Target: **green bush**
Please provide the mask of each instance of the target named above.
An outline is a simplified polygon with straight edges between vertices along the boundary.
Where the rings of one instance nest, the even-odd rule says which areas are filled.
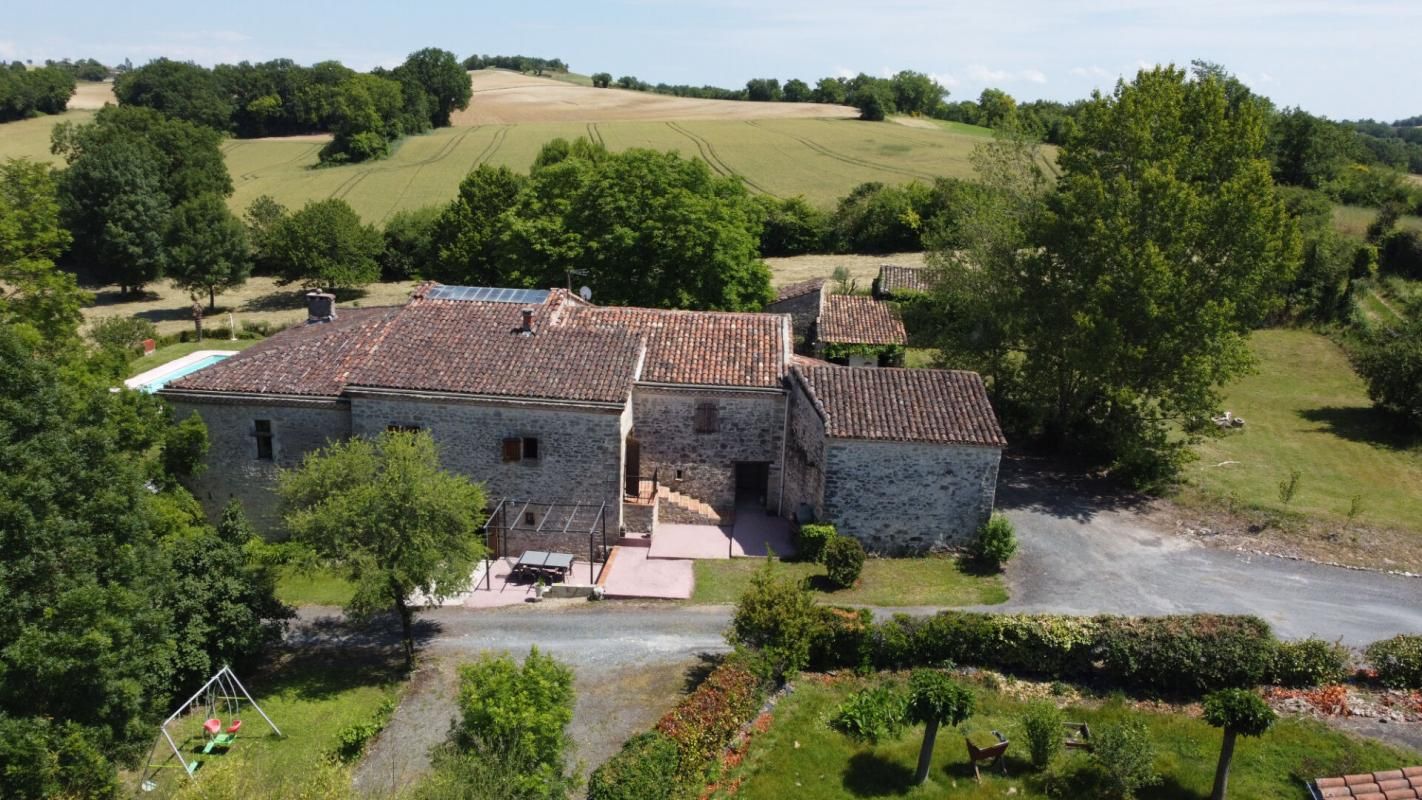
[[[102,734],[71,722],[58,726],[43,718],[13,718],[0,713],[0,797],[16,800],[36,800],[57,796],[93,799],[120,797],[115,768],[99,751],[93,741]]]
[[[846,667],[865,668],[869,666],[873,643],[870,635],[873,630],[873,615],[868,609],[851,609],[828,606],[817,606],[818,618],[813,631],[809,667],[816,670],[829,670]]]
[[[157,330],[153,323],[146,319],[136,317],[115,315],[103,317],[95,321],[89,329],[90,338],[101,348],[118,351],[130,356],[138,351],[144,339],[157,339]]]
[[[870,661],[875,668],[897,670],[919,665],[935,665],[943,660],[936,662],[930,658],[923,658],[919,650],[919,632],[923,622],[918,618],[900,613],[883,622],[873,626],[869,634]]]
[[[819,617],[812,597],[799,581],[779,573],[775,558],[767,558],[766,563],[753,575],[749,586],[738,599],[727,640],[745,654],[760,676],[771,681],[779,681],[798,672],[808,664]]]
[[[1337,683],[1343,680],[1347,673],[1349,658],[1349,650],[1341,645],[1314,638],[1304,640],[1278,643],[1276,651],[1272,683],[1291,688],[1304,688]]]
[[[338,730],[336,736],[336,743],[331,752],[332,757],[343,763],[353,763],[363,754],[368,743],[385,728],[396,707],[394,700],[386,699],[377,709],[370,719],[348,725]]]
[[[1049,700],[1040,700],[1029,704],[1022,715],[1021,722],[1028,745],[1031,762],[1037,768],[1045,768],[1063,748],[1064,716],[1061,710]]]
[[[809,562],[821,562],[828,544],[838,536],[834,524],[824,523],[808,523],[800,526],[797,537],[797,556],[799,560]]]
[[[699,787],[704,785],[719,765],[721,754],[743,724],[750,721],[759,709],[763,698],[761,680],[742,664],[732,661],[723,664],[711,672],[701,684],[658,722],[656,730],[674,743],[677,749],[677,770],[674,776],[680,787]]]
[[[837,708],[830,721],[832,728],[856,740],[873,744],[897,736],[905,726],[908,707],[908,696],[893,685],[883,683],[866,688],[854,693]]]
[[[649,730],[627,741],[619,752],[592,773],[588,786],[588,800],[669,800],[675,796],[676,783],[668,778],[677,774],[679,768],[677,745],[663,733]]]
[[[484,655],[474,663],[461,666],[458,703],[461,715],[455,727],[453,742],[456,752],[499,755],[530,766],[511,778],[525,794],[535,797],[556,796],[561,790],[569,739],[565,729],[571,721],[574,701],[572,670],[533,647],[521,666],[508,654]]]
[[[975,612],[943,612],[923,622],[915,635],[915,664],[954,662],[1007,670],[1064,677],[1084,675],[1092,670],[1092,653],[1098,627],[1095,619],[1071,616],[991,614]]]
[[[995,571],[1000,570],[1016,552],[1017,546],[1014,525],[1002,514],[994,513],[979,531],[971,549],[974,559],[984,566]]]
[[[1257,617],[1200,614],[1141,618],[1101,617],[1097,619],[1098,633],[1095,655],[1107,676],[1121,685],[1163,693],[1203,693],[1226,688],[1249,688],[1268,682],[1274,669],[1277,644],[1267,623]]]
[[[865,552],[859,541],[851,537],[836,537],[829,542],[825,549],[824,556],[828,579],[836,588],[847,589],[853,587],[860,577],[865,559]]]
[[[1159,784],[1161,779],[1155,768],[1155,749],[1144,722],[1136,720],[1103,727],[1093,738],[1092,759],[1103,775],[1109,796],[1126,800],[1134,797],[1137,790]]]
[[[1386,687],[1404,689],[1422,689],[1422,635],[1399,635],[1392,638],[1376,642],[1368,646],[1364,652],[1367,660],[1377,672],[1378,678]]]

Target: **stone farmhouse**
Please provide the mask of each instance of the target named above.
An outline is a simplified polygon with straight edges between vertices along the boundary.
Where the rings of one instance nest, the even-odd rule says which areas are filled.
[[[544,291],[445,286],[422,284],[404,306],[334,310],[331,296],[312,293],[310,320],[161,389],[180,417],[197,412],[207,424],[212,448],[195,492],[212,515],[236,497],[264,530],[279,532],[274,477],[329,441],[390,430],[427,429],[439,443],[443,466],[485,483],[491,504],[502,498],[606,505],[608,526],[655,535],[657,525],[669,522],[720,524],[739,512],[833,521],[873,552],[896,553],[963,543],[992,512],[1003,435],[978,374],[968,372],[844,367],[793,354],[790,315],[666,310],[595,306],[560,289]]]
[[[907,332],[893,305],[881,298],[831,293],[827,280],[821,278],[788,285],[779,289],[776,299],[764,309],[771,313],[790,314],[797,351],[846,366],[899,366],[902,362],[902,350],[908,343]]]

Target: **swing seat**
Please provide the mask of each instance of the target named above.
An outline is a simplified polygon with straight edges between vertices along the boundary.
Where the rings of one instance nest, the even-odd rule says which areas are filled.
[[[206,720],[203,726],[204,733],[209,737],[214,736],[221,730],[222,724],[220,720],[216,718],[211,718]]]
[[[242,726],[242,722],[240,719],[236,719],[226,728],[226,733],[230,735],[234,735],[239,731]]]

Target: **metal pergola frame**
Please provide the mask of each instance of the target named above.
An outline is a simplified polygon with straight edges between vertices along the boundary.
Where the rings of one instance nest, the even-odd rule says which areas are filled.
[[[140,787],[148,783],[149,773],[166,766],[153,761],[154,752],[160,749],[162,741],[166,743],[178,760],[189,779],[196,780],[197,758],[190,762],[186,759],[168,729],[169,725],[192,709],[193,705],[215,686],[217,694],[213,697],[217,700],[246,700],[256,711],[278,737],[285,736],[250,694],[228,665],[224,665],[169,716],[165,718],[160,727],[161,736],[151,749],[147,765],[140,779]]]
[[[588,541],[588,555],[589,583],[595,584],[601,573],[600,565],[605,566],[608,549],[607,536],[606,501],[597,504],[567,501],[543,502],[510,498],[500,500],[490,513],[480,532],[485,548],[485,563],[484,588],[492,591],[492,560],[509,556],[507,542],[510,534],[551,535],[586,534]],[[540,519],[535,527],[524,523],[525,513],[532,509]]]

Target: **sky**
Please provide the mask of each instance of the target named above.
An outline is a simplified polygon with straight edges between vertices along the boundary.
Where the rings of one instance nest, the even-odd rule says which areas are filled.
[[[950,100],[974,99],[984,87],[1001,88],[1019,99],[1075,100],[1149,65],[1206,59],[1223,65],[1281,106],[1297,106],[1335,118],[1397,119],[1422,113],[1422,0],[1020,0],[1013,2],[938,0],[593,0],[517,2],[320,0],[189,0],[185,2],[0,0],[0,59],[95,58],[109,64],[165,56],[207,64],[286,57],[305,63],[334,58],[358,69],[398,64],[412,50],[437,45],[464,57],[474,52],[562,57],[576,71],[634,75],[646,81],[736,87],[755,77],[816,79],[827,75],[888,74],[906,68],[932,75],[951,91]]]

